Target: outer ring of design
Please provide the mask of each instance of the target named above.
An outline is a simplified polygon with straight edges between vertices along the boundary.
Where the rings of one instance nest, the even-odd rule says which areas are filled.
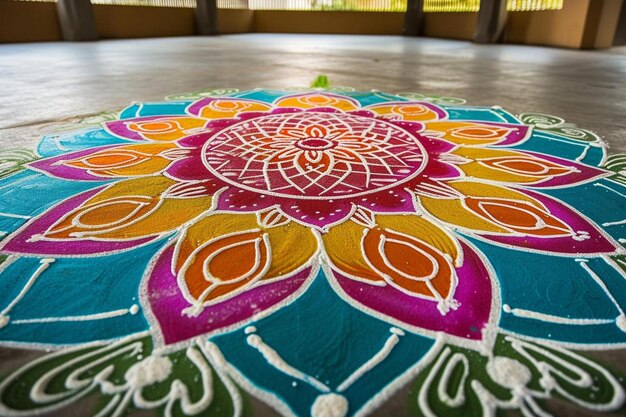
[[[332,200],[353,198],[370,194],[394,188],[418,176],[425,168],[429,160],[428,153],[416,136],[401,127],[378,118],[370,118],[354,115],[348,115],[351,117],[367,120],[373,120],[389,126],[393,129],[401,131],[413,139],[413,141],[419,148],[423,157],[421,165],[410,175],[392,184],[373,189],[347,195],[326,197],[322,196],[300,196],[296,195],[279,193],[268,190],[262,190],[245,185],[229,179],[221,174],[208,164],[205,157],[208,146],[210,145],[214,138],[226,131],[251,121],[267,117],[273,117],[277,115],[269,115],[249,120],[245,120],[227,127],[217,132],[206,141],[201,149],[202,163],[209,172],[221,180],[235,187],[256,193],[274,196],[282,198],[291,198],[301,200]],[[337,113],[331,113],[307,111],[306,114],[318,114],[327,115],[331,114],[337,116]],[[285,115],[298,114],[300,113],[285,113],[279,115]]]

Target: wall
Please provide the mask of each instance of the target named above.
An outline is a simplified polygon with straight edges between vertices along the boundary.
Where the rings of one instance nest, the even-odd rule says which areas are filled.
[[[55,41],[61,39],[61,33],[57,17],[56,4],[47,2],[40,2],[4,0],[0,0],[0,42],[22,42]]]
[[[194,17],[194,9],[188,8],[129,6],[101,5],[93,5],[93,10],[96,29],[99,36],[104,39],[150,37],[177,36],[189,36],[194,35],[195,28]]]
[[[607,48],[613,46],[613,40],[619,21],[623,0],[596,0],[591,1],[582,38],[581,47],[585,49]]]
[[[219,33],[227,34],[234,33],[248,33],[254,31],[254,11],[248,10],[240,10],[218,9],[218,29]]]
[[[563,9],[558,11],[526,12],[509,13],[504,39],[506,43],[515,43],[557,46],[573,48],[605,48],[611,46],[617,25],[620,10],[623,0],[565,0]]]
[[[402,33],[404,13],[382,12],[352,12],[334,11],[330,12],[320,11],[265,11],[257,10],[254,14],[254,32],[298,33],[367,34],[398,35]]]
[[[611,46],[618,21],[623,0],[564,0],[564,9],[557,11],[525,12],[509,13],[504,38],[505,43],[535,44],[575,48],[602,48]],[[244,10],[218,10],[219,33],[237,33],[260,32],[366,34],[398,35],[402,33],[404,13],[354,12],[257,11]],[[187,8],[168,8],[127,6],[93,5],[96,28],[101,39],[170,36],[189,36],[195,33],[194,10]],[[62,39],[55,4],[50,2],[0,0],[0,42],[58,41]],[[425,36],[458,39],[472,39],[476,29],[477,13],[426,13],[424,19]]]
[[[430,12],[424,14],[424,35],[431,37],[457,39],[464,39],[469,40],[473,39],[475,33],[478,16],[477,12]]]
[[[563,9],[557,11],[521,12],[509,13],[505,30],[505,43],[516,43],[561,46],[573,48],[577,48],[581,45],[586,16],[590,1],[602,1],[600,0],[565,0]]]

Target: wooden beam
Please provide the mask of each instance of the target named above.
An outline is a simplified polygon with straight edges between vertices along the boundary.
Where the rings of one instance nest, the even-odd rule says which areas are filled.
[[[506,0],[480,0],[480,8],[478,16],[477,29],[474,38],[474,42],[479,43],[496,43],[501,40],[507,17]]]
[[[209,36],[218,34],[218,30],[217,9],[216,0],[196,0],[195,16],[196,18],[196,31],[197,35]]]
[[[404,17],[404,25],[402,34],[405,36],[423,36],[423,6],[424,0],[407,0],[407,10]]]
[[[63,39],[67,41],[86,41],[97,40],[98,36],[95,27],[92,8],[90,0],[57,0],[57,11]]]

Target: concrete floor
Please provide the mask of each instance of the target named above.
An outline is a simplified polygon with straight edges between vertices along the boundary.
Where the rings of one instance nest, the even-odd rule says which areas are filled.
[[[361,89],[379,89],[397,92],[410,91],[466,98],[471,105],[500,105],[515,113],[533,111],[563,116],[569,122],[596,131],[611,143],[614,152],[626,149],[626,48],[592,52],[509,45],[487,46],[458,41],[378,36],[282,35],[247,34],[216,37],[171,38],[75,43],[52,43],[0,45],[0,147],[17,144],[31,146],[36,143],[39,128],[51,121],[123,107],[133,100],[158,100],[170,94],[212,87],[233,87],[237,88],[307,86],[317,74],[328,74],[333,85],[346,85]]]
[[[416,92],[466,98],[471,105],[500,105],[515,113],[538,112],[562,116],[569,122],[597,132],[610,143],[611,152],[626,152],[626,48],[590,52],[510,45],[484,46],[458,41],[364,36],[274,35],[249,34],[205,38],[201,37],[111,41],[88,43],[53,43],[0,45],[0,149],[19,146],[31,148],[37,143],[38,136],[50,123],[124,107],[132,101],[159,100],[167,95],[214,87],[233,87],[244,89],[258,87],[278,88],[307,85],[319,74],[326,74],[335,86],[344,85],[366,90],[374,88],[394,92]],[[10,349],[0,349],[0,373],[15,367],[37,354]],[[376,415],[406,415],[406,392],[401,392]],[[605,363],[611,363],[624,372],[626,354],[619,352],[604,352],[595,356]],[[558,404],[555,409],[557,415],[590,415]],[[274,415],[271,410],[255,401],[260,411],[257,415]]]

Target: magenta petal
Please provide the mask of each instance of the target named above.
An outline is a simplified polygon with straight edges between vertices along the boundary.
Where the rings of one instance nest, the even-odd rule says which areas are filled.
[[[170,119],[174,117],[177,118],[183,118],[186,116],[149,116],[145,117],[141,117],[129,119],[118,120],[104,123],[104,128],[111,133],[122,138],[127,139],[139,141],[147,141],[139,133],[128,129],[127,124],[139,122],[142,122],[159,119]]]
[[[423,183],[427,181],[427,179],[437,180],[446,179],[451,179],[458,178],[462,176],[462,172],[455,165],[437,160],[430,160],[424,169],[421,174],[421,178],[417,178],[417,180],[412,183]]]
[[[241,98],[221,97],[217,98],[211,97],[207,97],[198,100],[192,103],[187,107],[186,112],[191,115],[198,116],[201,114],[203,108],[210,104],[211,102],[216,101],[224,102],[229,101],[244,102],[257,103],[262,104],[267,106],[268,104],[260,101]]]
[[[243,189],[233,186],[229,186],[229,188],[222,193],[220,195],[217,209],[225,211],[235,211],[248,212],[261,210],[276,205],[278,202],[276,197],[274,197]]]
[[[27,165],[31,168],[40,171],[55,177],[72,180],[93,181],[106,181],[111,179],[93,175],[85,169],[64,165],[58,162],[79,159],[101,151],[126,145],[108,145],[70,153],[64,154],[50,158],[38,160]]]
[[[13,235],[8,238],[0,248],[4,252],[31,255],[73,256],[82,255],[100,255],[131,248],[141,245],[160,237],[156,236],[124,241],[101,241],[80,239],[72,240],[42,240],[33,239],[33,236],[41,235],[61,218],[76,208],[103,189],[103,186],[68,199],[51,208],[39,216],[28,222]]]
[[[421,174],[418,180],[423,183],[424,178],[437,179],[450,179],[462,176],[462,171],[455,165],[446,161],[442,155],[446,155],[458,146],[443,140],[431,137],[420,136],[420,143],[423,145],[427,152],[429,160]]]
[[[437,308],[437,302],[410,296],[389,285],[383,287],[371,285],[367,283],[350,279],[335,271],[333,273],[339,286],[339,290],[345,294],[344,298],[359,309],[364,309],[371,314],[419,333],[421,329],[438,332],[443,332],[451,335],[474,340],[480,340],[483,336],[483,330],[489,322],[492,306],[492,287],[491,278],[487,269],[476,252],[467,245],[461,242],[464,258],[462,266],[456,269],[458,280],[458,285],[454,294],[454,299],[460,304],[456,310],[450,310],[446,315],[442,315]]]
[[[184,137],[175,142],[180,146],[184,148],[191,148],[202,147],[214,135],[224,129],[238,122],[236,119],[218,119],[216,120],[212,120],[205,125],[201,133]]]
[[[348,111],[347,114],[363,117],[374,118],[378,116],[374,113],[374,112],[367,110],[360,109],[362,110],[358,110]],[[387,121],[387,120],[383,118],[378,118],[381,120]]]
[[[480,234],[483,238],[520,248],[568,255],[614,253],[617,247],[601,230],[588,220],[563,203],[541,194],[525,190],[518,190],[541,202],[549,211],[553,215],[568,225],[572,230],[578,234],[578,240],[570,236],[554,237],[512,236]],[[588,238],[580,240],[581,236],[580,232],[588,233]]]
[[[168,177],[182,181],[207,181],[204,185],[209,194],[213,194],[219,190],[227,186],[224,182],[214,176],[205,166],[202,160],[201,151],[200,149],[193,149],[189,155],[172,163],[165,171]]]
[[[314,227],[320,229],[324,229],[343,220],[352,213],[353,206],[352,202],[358,199],[314,200],[310,200],[290,199],[284,198],[281,203],[281,209],[288,215],[297,221]]]
[[[365,107],[364,109],[368,109],[377,107],[381,106],[398,105],[408,106],[413,105],[419,105],[427,108],[431,110],[437,114],[437,120],[447,119],[448,115],[447,111],[440,107],[436,105],[429,102],[421,101],[391,101],[389,102],[384,102],[371,105]]]
[[[568,167],[576,168],[577,171],[563,175],[557,176],[531,185],[534,187],[554,187],[569,186],[591,181],[609,175],[607,171],[595,167],[591,167],[577,162],[542,154],[517,149],[514,151],[527,154],[538,159],[542,159]]]
[[[368,209],[374,212],[383,214],[386,213],[415,213],[415,207],[413,201],[413,196],[404,188],[408,184],[402,184],[402,186],[359,197],[354,198],[354,204]]]
[[[278,309],[299,295],[306,287],[305,283],[309,282],[314,276],[310,267],[288,278],[256,287],[230,299],[206,308],[196,317],[189,317],[181,312],[189,306],[189,302],[184,299],[178,286],[176,277],[172,274],[171,265],[174,248],[170,246],[163,251],[158,257],[156,263],[147,280],[143,285],[146,291],[141,291],[144,297],[143,302],[148,305],[152,315],[157,323],[164,343],[169,344],[180,342],[198,336],[218,333],[240,326],[253,319],[258,319],[274,310]]]
[[[458,145],[451,143],[447,141],[432,137],[426,136],[422,136],[418,133],[415,134],[421,139],[419,141],[426,150],[429,155],[431,159],[439,155],[443,154],[448,153],[458,147]]]
[[[528,139],[531,135],[532,131],[532,127],[530,126],[514,124],[487,122],[480,121],[475,123],[487,125],[491,125],[496,126],[513,129],[513,130],[506,135],[504,139],[497,143],[492,144],[489,146],[510,146],[519,144],[523,142]]]

